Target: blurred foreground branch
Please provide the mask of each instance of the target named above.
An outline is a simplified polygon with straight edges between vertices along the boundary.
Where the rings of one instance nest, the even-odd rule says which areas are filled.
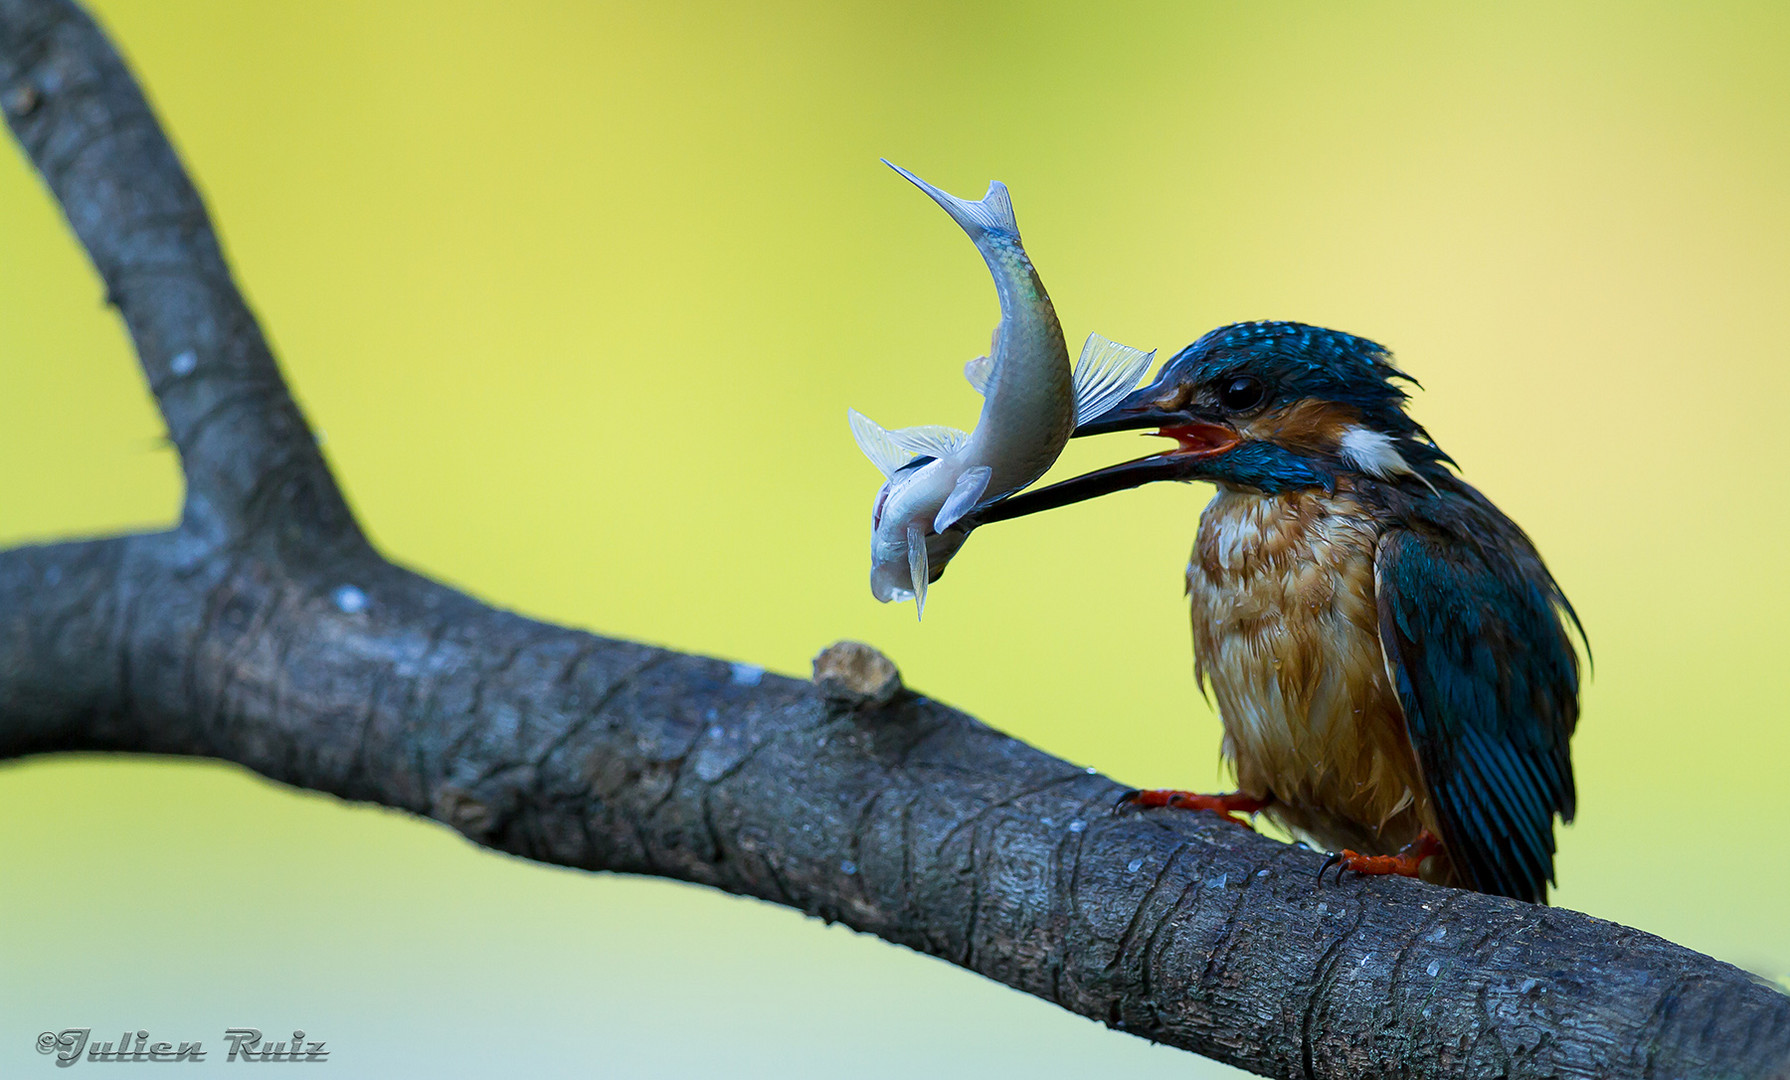
[[[85,246],[127,326],[186,472],[184,517],[172,531],[0,552],[0,758],[81,749],[195,755],[237,762],[283,783],[433,816],[481,844],[552,864],[677,878],[785,904],[942,958],[1107,1024],[1273,1076],[1780,1076],[1790,1073],[1790,1000],[1742,971],[1648,935],[1581,915],[1391,878],[1314,887],[1318,857],[1197,815],[1112,816],[1120,785],[1003,736],[966,715],[902,689],[892,667],[867,649],[829,652],[817,684],[531,621],[488,606],[385,561],[362,537],[229,273],[202,204],[124,64],[89,19],[67,0],[0,0],[0,107]]]

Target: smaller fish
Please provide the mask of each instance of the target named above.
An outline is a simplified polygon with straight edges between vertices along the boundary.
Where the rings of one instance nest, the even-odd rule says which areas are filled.
[[[1002,313],[988,355],[968,362],[963,373],[985,400],[974,432],[932,425],[887,431],[856,410],[849,410],[850,427],[860,448],[886,478],[873,506],[871,589],[879,602],[914,600],[922,615],[928,583],[938,578],[967,536],[967,530],[951,528],[974,510],[1017,492],[1040,478],[1059,456],[1076,424],[1101,414],[1133,388],[1155,356],[1091,334],[1072,372],[1055,310],[1021,242],[1007,188],[996,180],[979,202],[958,198],[885,161],[939,204],[969,234],[993,276]]]

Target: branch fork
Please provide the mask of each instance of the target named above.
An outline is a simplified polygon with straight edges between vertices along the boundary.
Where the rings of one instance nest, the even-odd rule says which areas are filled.
[[[364,539],[231,276],[202,204],[131,75],[103,34],[71,0],[0,0],[0,110],[57,199],[126,324],[183,465],[188,496],[175,530],[0,551],[0,757],[87,750],[199,755],[237,762],[279,782],[428,815],[486,846],[556,865],[670,877],[782,903],[939,957],[1108,1025],[1276,1077],[1790,1076],[1790,998],[1742,971],[1654,937],[1582,915],[1392,878],[1314,885],[1320,857],[1196,815],[1110,813],[1124,786],[1025,745],[903,686],[894,664],[868,646],[841,642],[817,656],[812,683],[542,623],[493,608],[385,560]]]

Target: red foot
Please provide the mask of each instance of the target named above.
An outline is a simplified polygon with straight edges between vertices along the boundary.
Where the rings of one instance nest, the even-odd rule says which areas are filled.
[[[1133,790],[1120,798],[1119,805],[1143,808],[1167,808],[1210,811],[1216,813],[1225,820],[1253,831],[1253,826],[1249,821],[1233,815],[1257,813],[1268,805],[1268,800],[1256,798],[1240,792],[1211,795],[1168,789]]]
[[[1426,859],[1441,852],[1444,847],[1437,836],[1425,830],[1411,843],[1394,855],[1364,855],[1348,849],[1330,856],[1320,868],[1318,875],[1320,883],[1324,873],[1333,866],[1337,866],[1337,876],[1339,883],[1344,870],[1350,870],[1367,875],[1394,875],[1418,877],[1421,864]]]

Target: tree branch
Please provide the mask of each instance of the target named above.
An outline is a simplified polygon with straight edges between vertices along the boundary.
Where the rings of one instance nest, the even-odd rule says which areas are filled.
[[[779,902],[937,956],[1107,1024],[1273,1076],[1790,1076],[1790,1000],[1739,970],[1646,934],[1583,916],[1394,878],[1315,887],[1316,856],[1195,815],[1112,815],[1120,786],[997,733],[964,714],[887,684],[879,696],[847,676],[826,691],[810,683],[535,622],[488,606],[385,561],[363,540],[230,275],[201,203],[124,64],[90,20],[67,0],[0,0],[0,106],[91,256],[129,329],[184,466],[188,489],[181,525],[168,532],[0,552],[0,757],[91,749],[208,756],[241,763],[277,781],[435,817],[481,844],[557,865],[671,877]]]

